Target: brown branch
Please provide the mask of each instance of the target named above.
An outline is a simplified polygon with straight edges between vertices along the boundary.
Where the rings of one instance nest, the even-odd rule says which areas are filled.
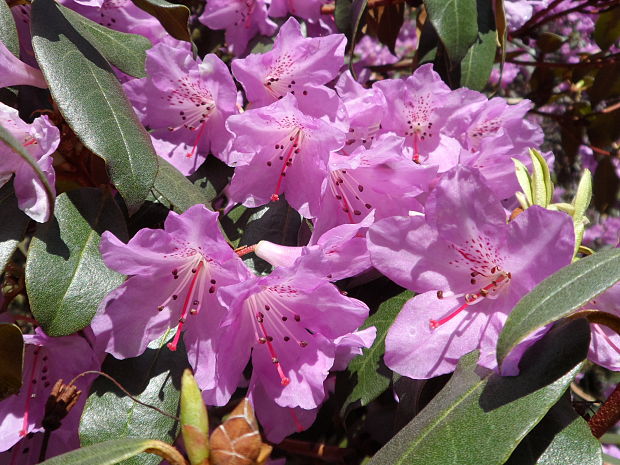
[[[299,455],[316,458],[328,462],[342,462],[344,457],[354,452],[349,448],[342,448],[335,446],[330,446],[323,443],[314,443],[298,440],[286,439],[274,447],[287,452]]]
[[[593,435],[597,438],[599,438],[619,421],[620,421],[620,385],[619,383],[605,402],[588,422]]]
[[[399,4],[404,2],[406,0],[368,0],[367,4],[368,8],[372,8],[394,4]],[[331,4],[321,5],[321,14],[327,15],[331,15],[335,13],[335,3],[329,3]]]
[[[591,61],[584,61],[576,63],[565,63],[551,62],[535,61],[531,62],[511,59],[506,59],[506,62],[524,66],[530,66],[550,68],[569,68],[590,67],[601,68],[614,63],[620,62],[620,53],[616,53],[603,58],[597,58]]]

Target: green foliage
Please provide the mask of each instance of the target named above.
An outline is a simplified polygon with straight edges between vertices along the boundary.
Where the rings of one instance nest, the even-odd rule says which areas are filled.
[[[4,185],[0,190],[0,272],[4,271],[5,268],[11,258],[19,243],[23,238],[28,224],[30,220],[18,207],[13,187],[12,182]]]
[[[86,146],[106,161],[112,181],[123,197],[130,211],[135,213],[153,185],[157,171],[157,158],[149,136],[137,118],[119,83],[105,58],[64,17],[59,7],[51,0],[36,0],[32,2],[31,25],[32,41],[37,60],[49,85],[52,96],[67,122]]]
[[[478,16],[476,0],[425,0],[425,4],[430,22],[432,23],[440,38],[447,52],[451,62],[456,63],[460,62],[466,55],[469,49],[478,38],[477,16]]]
[[[369,465],[394,465],[420,463],[427,465],[470,465],[474,463],[489,465],[503,464],[527,433],[532,430],[550,408],[557,402],[581,367],[581,363],[587,354],[589,342],[589,326],[585,320],[579,319],[556,327],[526,352],[520,365],[520,375],[512,377],[503,377],[491,372],[485,372],[477,366],[478,352],[473,352],[462,357],[453,376],[441,392],[406,426],[369,461]]]
[[[0,401],[10,396],[18,393],[22,385],[22,371],[23,365],[24,343],[21,330],[16,325],[12,324],[0,323]]]
[[[598,18],[595,25],[594,35],[594,39],[601,49],[605,50],[611,47],[612,45],[617,44],[620,39],[620,6],[617,6],[602,13]]]
[[[404,305],[414,294],[410,291],[405,291],[389,299],[382,303],[374,314],[368,318],[361,329],[373,326],[377,329],[375,341],[369,349],[364,349],[362,354],[351,361],[348,368],[349,373],[354,376],[355,381],[354,388],[343,405],[342,412],[346,411],[351,405],[358,402],[363,406],[367,405],[375,399],[389,387],[391,376],[389,369],[383,364],[383,355],[385,351],[385,340],[388,330]]]
[[[164,0],[131,0],[136,6],[157,18],[161,24],[171,36],[179,40],[191,42],[191,37],[188,26],[188,22],[190,11],[186,6],[168,2]]]
[[[38,230],[30,245],[26,267],[26,284],[32,313],[48,335],[55,336],[69,335],[83,328],[89,324],[103,298],[124,281],[123,276],[108,268],[103,262],[99,249],[101,234],[107,230],[126,242],[127,236],[124,218],[120,210],[110,195],[94,188],[85,188],[60,195],[57,199],[55,217]]]
[[[178,433],[179,425],[176,420],[137,403],[112,384],[110,380],[100,376],[94,383],[84,411],[80,425],[80,439],[82,446],[88,446],[115,438],[125,439],[147,437],[173,443]],[[158,408],[171,415],[177,415],[180,398],[181,375],[187,363],[185,350],[178,349],[174,353],[163,346],[168,339],[164,336],[150,345],[144,354],[138,357],[119,361],[110,356],[104,364],[103,371],[111,376],[140,401]],[[158,457],[143,454],[124,461],[123,465],[157,465],[162,460]]]
[[[59,5],[60,12],[71,24],[79,34],[85,38],[111,64],[125,73],[135,77],[141,78],[146,76],[145,66],[146,52],[152,45],[148,39],[141,35],[119,32],[102,26],[95,22],[90,20],[68,8]]]
[[[17,30],[13,16],[7,3],[5,2],[0,2],[0,42],[2,42],[12,54],[18,57],[19,55],[19,42],[17,32]]]
[[[500,335],[497,346],[497,359],[500,364],[513,348],[535,330],[568,315],[613,285],[620,280],[620,249],[613,249],[600,252],[580,260],[560,270],[547,278],[529,293],[519,301],[509,316]]]
[[[489,1],[485,0],[477,0],[477,18],[478,36],[467,52],[460,65],[461,75],[460,85],[479,91],[483,89],[488,81],[494,62],[497,45],[497,32],[495,29],[495,19],[493,9]]]

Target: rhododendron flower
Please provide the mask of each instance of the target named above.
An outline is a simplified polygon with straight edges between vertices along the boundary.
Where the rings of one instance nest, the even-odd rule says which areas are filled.
[[[437,171],[436,166],[420,166],[403,157],[403,139],[392,133],[381,135],[368,150],[363,146],[358,147],[349,157],[336,153],[331,153],[329,163],[329,171],[321,199],[320,209],[315,224],[314,234],[320,235],[339,224],[348,223],[357,223],[371,211],[375,210],[375,219],[398,215],[407,215],[409,211],[421,211],[422,208],[416,197],[427,190]]]
[[[271,0],[271,3],[268,12],[271,17],[279,17],[286,16],[289,14],[305,19],[311,19],[316,20],[321,17],[321,6],[329,2],[329,0]]]
[[[185,144],[194,148],[183,153],[178,150],[159,150],[160,155],[168,155],[168,160],[184,174],[191,174],[199,167],[210,151],[219,157],[228,142],[228,134],[224,125],[226,118],[237,112],[236,106],[237,90],[226,65],[215,54],[209,54],[202,60],[193,60],[188,46],[173,46],[161,43],[148,50],[146,64],[147,78],[133,80],[123,85],[128,95],[136,107],[143,123],[153,130],[152,137],[175,144]]]
[[[302,106],[304,100],[312,100],[316,98],[314,88],[325,84],[335,79],[339,70],[343,65],[346,40],[344,34],[332,34],[325,37],[303,38],[300,25],[294,18],[289,18],[282,26],[270,51],[262,54],[251,54],[244,59],[233,60],[232,67],[234,76],[243,86],[249,102],[254,106],[268,105],[289,93],[295,94]]]
[[[10,52],[4,44],[0,40],[0,69],[2,69],[2,73],[0,76],[0,87],[5,87],[19,85],[29,85],[41,88],[47,88],[48,86],[41,71],[32,67],[21,61]]]
[[[250,207],[259,206],[278,199],[280,195],[285,194],[288,203],[306,217],[317,216],[322,183],[327,173],[327,163],[330,152],[342,148],[346,136],[344,132],[320,119],[308,115],[301,112],[293,95],[288,94],[280,100],[270,105],[229,117],[225,125],[234,135],[231,152],[228,157],[228,164],[237,167],[230,187],[230,194],[232,199]]]
[[[242,55],[246,50],[249,40],[259,33],[270,37],[278,27],[267,16],[267,6],[265,0],[208,0],[204,11],[199,18],[200,22],[212,29],[226,29],[226,41],[231,47],[234,54],[238,56]]]
[[[167,345],[172,350],[176,350],[182,331],[190,362],[202,389],[212,388],[215,382],[213,373],[215,356],[213,345],[219,334],[218,327],[226,312],[219,304],[215,294],[218,288],[247,279],[250,272],[223,238],[218,227],[217,214],[208,210],[202,205],[195,205],[182,214],[169,213],[163,230],[141,229],[126,245],[109,232],[102,234],[101,247],[103,259],[110,268],[131,276],[126,282],[107,296],[92,324],[96,333],[108,338],[106,351],[118,358],[134,357],[142,353],[150,342],[160,337],[168,328],[177,327],[174,340]]]
[[[391,217],[378,222],[370,228],[368,236],[371,259],[375,267],[400,285],[421,293],[406,303],[387,335],[385,361],[390,368],[401,374],[414,378],[428,378],[453,371],[459,358],[466,353],[481,347],[481,340],[492,347],[481,348],[488,352],[493,349],[504,320],[517,302],[547,276],[571,263],[574,237],[570,216],[533,206],[506,225],[506,213],[476,171],[464,168],[457,168],[444,176],[426,203],[426,217]],[[494,357],[485,357],[489,368],[494,368]]]
[[[42,116],[35,119],[32,124],[28,124],[19,118],[18,111],[12,108],[0,103],[0,125],[11,133],[26,148],[48,180],[50,186],[54,190],[55,177],[52,156],[60,141],[59,130],[49,122],[47,116]],[[0,186],[4,185],[14,173],[14,188],[19,208],[34,220],[40,222],[47,222],[51,213],[45,188],[32,167],[4,143],[0,143]]]
[[[387,101],[386,115],[381,124],[383,132],[394,132],[401,137],[405,137],[407,146],[412,148],[412,158],[416,163],[433,164],[438,165],[441,173],[455,165],[456,161],[448,158],[443,149],[433,153],[439,146],[442,138],[446,138],[441,133],[442,128],[446,123],[450,115],[460,104],[459,94],[452,92],[433,69],[431,64],[427,64],[420,67],[409,77],[405,80],[399,79],[388,79],[377,82],[373,85],[381,90]]]
[[[282,407],[275,403],[267,394],[260,383],[252,383],[248,390],[251,399],[257,416],[268,440],[274,443],[279,443],[287,436],[295,432],[300,432],[310,427],[316,418],[319,408],[307,409],[296,407]],[[376,335],[376,327],[372,327],[348,334],[335,339],[336,349],[335,361],[332,370],[345,370],[351,360],[362,353],[362,348],[369,348],[374,342]],[[333,377],[329,377],[324,384],[324,396],[328,395],[329,391],[333,391]]]
[[[313,234],[308,245],[303,247],[294,247],[281,245],[262,240],[253,248],[256,255],[265,260],[274,266],[296,267],[299,272],[309,275],[316,275],[334,281],[357,275],[371,267],[370,258],[366,243],[366,232],[368,228],[374,221],[374,211],[359,223],[353,224],[344,224],[333,228],[320,236]]]
[[[277,268],[270,276],[256,277],[237,284],[220,288],[218,295],[221,303],[230,310],[220,329],[220,343],[217,348],[218,378],[218,389],[229,395],[234,392],[251,353],[253,370],[250,384],[260,384],[268,397],[283,407],[316,408],[324,398],[323,385],[329,370],[333,366],[336,350],[335,339],[356,330],[368,315],[368,307],[362,302],[342,295],[337,288],[326,280],[308,276],[286,268]],[[210,393],[203,393],[208,401]]]
[[[61,378],[67,384],[77,375],[87,370],[95,370],[99,368],[100,363],[88,341],[83,337],[76,335],[57,337],[49,337],[38,327],[33,335],[24,335],[25,346],[23,368],[23,384],[19,393],[0,401],[0,451],[5,451],[29,434],[43,431],[42,422],[45,411],[45,405],[54,384]],[[62,421],[62,431],[68,431],[69,436],[75,437],[71,445],[77,446],[77,428],[80,420],[81,410],[86,400],[85,393],[77,405]],[[85,377],[76,381],[76,386],[84,392],[88,392]],[[20,459],[17,463],[27,463],[23,451],[13,451]]]

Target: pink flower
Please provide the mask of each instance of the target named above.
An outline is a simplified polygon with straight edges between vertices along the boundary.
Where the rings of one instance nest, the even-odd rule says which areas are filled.
[[[574,235],[570,216],[532,206],[507,225],[504,211],[499,201],[484,184],[479,174],[467,168],[458,168],[446,174],[429,197],[426,206],[426,217],[392,217],[378,222],[370,228],[368,236],[371,259],[376,268],[399,284],[421,293],[407,302],[387,334],[385,363],[396,372],[414,378],[428,378],[453,371],[460,356],[479,347],[485,353],[492,353],[503,323],[517,301],[546,277],[571,262],[574,244]],[[487,368],[494,368],[494,357],[484,357]]]
[[[164,140],[157,144],[158,154],[166,158],[185,175],[193,173],[205,159],[209,152],[220,157],[229,137],[224,125],[227,117],[236,113],[236,87],[226,66],[215,54],[207,54],[203,60],[193,60],[188,46],[182,45],[174,47],[163,42],[147,51],[146,67],[148,78],[131,80],[123,86],[137,109],[143,123],[153,130],[152,137]],[[190,150],[175,150],[169,147],[161,147],[167,143],[173,146],[182,145],[194,147]]]
[[[335,79],[344,62],[345,36],[341,34],[333,34],[325,37],[303,38],[300,24],[293,18],[289,18],[282,26],[276,38],[272,50],[262,54],[251,54],[244,59],[233,60],[232,67],[234,76],[243,85],[248,100],[254,107],[268,105],[274,102],[288,93],[294,94],[300,102],[300,107],[304,105],[303,100],[312,100],[316,98],[314,88],[325,84]]]
[[[0,87],[5,87],[17,85],[29,85],[41,88],[47,88],[48,86],[40,70],[36,69],[21,61],[10,52],[4,44],[0,41],[0,69],[4,70],[0,76]]]
[[[249,40],[259,33],[270,37],[278,27],[267,16],[267,6],[265,0],[208,0],[204,11],[199,18],[200,22],[213,29],[226,29],[226,41],[231,47],[234,54],[238,56],[242,55],[246,50]]]
[[[42,116],[35,119],[32,124],[28,124],[19,118],[17,110],[0,103],[0,125],[10,132],[16,139],[20,141],[37,163],[45,175],[50,185],[54,190],[55,174],[52,164],[52,155],[58,146],[60,139],[58,129],[49,122],[47,116]],[[4,185],[14,173],[14,186],[19,208],[34,220],[40,222],[45,222],[50,218],[49,200],[42,182],[36,175],[32,167],[28,163],[5,144],[0,143],[0,186]]]
[[[345,133],[338,128],[324,121],[301,112],[293,95],[289,94],[269,106],[247,111],[242,114],[229,117],[225,125],[234,135],[231,152],[228,157],[228,163],[236,168],[230,189],[232,199],[251,207],[263,205],[271,201],[278,200],[280,195],[285,194],[288,203],[306,217],[317,216],[322,183],[327,173],[327,163],[330,152],[340,149],[344,145]]]
[[[321,17],[321,6],[328,3],[330,0],[272,0],[268,12],[271,17],[280,17],[292,15],[305,19],[311,19],[316,20]]]
[[[142,353],[150,341],[158,338],[169,328],[177,328],[174,338],[167,346],[175,351],[183,332],[190,363],[194,369],[197,381],[203,389],[212,389],[215,383],[214,375],[215,353],[213,347],[220,335],[218,328],[226,312],[215,297],[218,288],[248,279],[249,271],[220,234],[216,214],[208,210],[202,205],[195,205],[180,215],[170,211],[163,230],[141,229],[126,245],[109,232],[102,234],[101,249],[104,261],[112,269],[131,276],[126,282],[107,296],[92,324],[96,334],[103,334],[107,341],[106,351],[118,358],[134,357]]]

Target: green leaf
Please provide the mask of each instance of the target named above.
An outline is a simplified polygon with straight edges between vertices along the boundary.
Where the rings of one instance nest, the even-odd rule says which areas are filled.
[[[594,39],[597,44],[602,50],[606,50],[620,40],[620,6],[615,7],[599,15],[595,25],[594,35]]]
[[[368,318],[361,329],[375,326],[377,331],[375,341],[369,349],[363,349],[363,353],[351,361],[348,367],[349,373],[356,376],[357,381],[353,390],[343,405],[341,412],[345,412],[350,405],[359,401],[362,406],[368,405],[389,387],[391,375],[383,363],[383,355],[385,351],[385,339],[389,328],[407,300],[413,297],[413,292],[405,291],[383,302],[375,313]]]
[[[565,41],[563,37],[557,34],[550,32],[541,32],[536,40],[536,44],[541,51],[545,53],[552,53],[558,50],[562,46]]]
[[[55,191],[50,185],[46,176],[39,166],[37,162],[17,139],[7,130],[4,127],[0,126],[0,147],[2,142],[17,155],[23,159],[33,170],[36,176],[42,184],[44,188],[48,202],[48,205],[51,213],[53,211],[55,198]]]
[[[84,188],[62,194],[57,198],[55,218],[38,229],[30,245],[26,267],[26,287],[32,312],[46,333],[51,336],[69,335],[83,328],[89,324],[103,298],[124,281],[124,277],[106,267],[99,251],[100,235],[107,229],[126,243],[127,238],[124,217],[111,196],[95,188]]]
[[[106,161],[112,181],[123,197],[131,213],[135,212],[146,197],[153,184],[157,171],[157,158],[149,136],[137,118],[118,81],[105,58],[81,35],[63,15],[58,5],[51,0],[34,0],[32,4],[31,19],[32,42],[37,60],[49,85],[52,96],[66,120],[86,147]]]
[[[461,85],[476,90],[482,90],[487,83],[494,63],[497,45],[497,32],[495,29],[495,21],[493,9],[489,0],[477,0],[478,36],[472,46],[470,47],[461,63]]]
[[[11,181],[0,188],[0,273],[3,272],[19,243],[23,238],[28,224],[30,220],[18,207],[17,202]]]
[[[164,159],[158,158],[159,170],[153,188],[153,196],[160,202],[168,205],[177,212],[181,213],[196,204],[203,204],[210,208],[211,201],[213,200],[213,191],[207,188],[202,188],[198,185],[193,184],[178,170]]]
[[[190,32],[188,26],[188,22],[190,11],[186,6],[168,2],[164,0],[131,0],[135,5],[155,17],[171,36],[179,40],[191,42]]]
[[[354,78],[358,78],[353,68],[353,56],[358,34],[361,26],[362,20],[367,9],[368,0],[353,0],[351,7],[351,24],[349,56],[349,70]]]
[[[68,8],[59,5],[60,11],[80,35],[90,42],[108,62],[130,76],[141,78],[146,76],[145,66],[146,52],[152,45],[150,41],[142,35],[119,32],[108,28],[88,19]]]
[[[18,326],[12,324],[0,323],[0,401],[10,396],[18,393],[22,385],[22,372],[23,366],[24,344],[22,333]]]
[[[472,352],[462,357],[451,379],[441,392],[406,426],[369,461],[368,465],[390,465],[413,464],[436,465],[469,465],[473,464],[496,465],[504,464],[523,437],[535,426],[562,395],[580,368],[588,350],[589,340],[589,326],[585,320],[581,319],[558,325],[524,354],[520,367],[520,375],[512,377],[503,377],[477,366],[478,352]]]
[[[571,404],[569,396],[565,395],[547,414],[541,421],[526,437],[512,454],[506,465],[558,465],[562,464],[601,465],[601,444],[592,434],[585,420],[576,413]]]
[[[435,28],[448,53],[450,60],[454,63],[460,62],[466,55],[470,46],[474,44],[478,36],[476,0],[424,0],[429,19]]]
[[[99,377],[93,385],[82,416],[79,430],[82,447],[115,438],[131,438],[148,437],[168,442],[174,441],[177,437],[179,426],[177,421],[154,410],[136,403],[104,377]],[[177,351],[170,351],[164,345],[168,338],[169,332],[138,357],[118,361],[109,355],[102,370],[111,376],[141,402],[154,406],[171,415],[177,415],[180,398],[181,376],[187,365],[187,356],[185,350],[180,347]],[[162,460],[158,457],[141,455],[123,462],[124,465],[156,465]]]
[[[348,38],[350,37],[351,27],[352,0],[335,0],[335,6],[334,17],[335,23],[337,27],[340,32],[345,34]]]
[[[0,40],[14,56],[19,57],[19,40],[16,25],[13,16],[7,3],[3,1],[4,2],[0,2]]]
[[[171,445],[150,439],[135,439],[118,439],[92,445],[88,447],[75,450],[65,454],[60,455],[40,463],[39,465],[114,465],[126,459],[134,457],[144,452],[148,452],[151,454],[156,454],[160,457],[155,457],[158,463],[162,461],[161,457],[165,457],[172,465],[182,465],[184,462],[182,456]]]
[[[521,299],[510,314],[500,335],[497,346],[497,358],[499,365],[513,348],[535,330],[568,315],[613,285],[620,280],[620,248],[602,251],[582,259],[558,271],[544,280],[528,294]]]

